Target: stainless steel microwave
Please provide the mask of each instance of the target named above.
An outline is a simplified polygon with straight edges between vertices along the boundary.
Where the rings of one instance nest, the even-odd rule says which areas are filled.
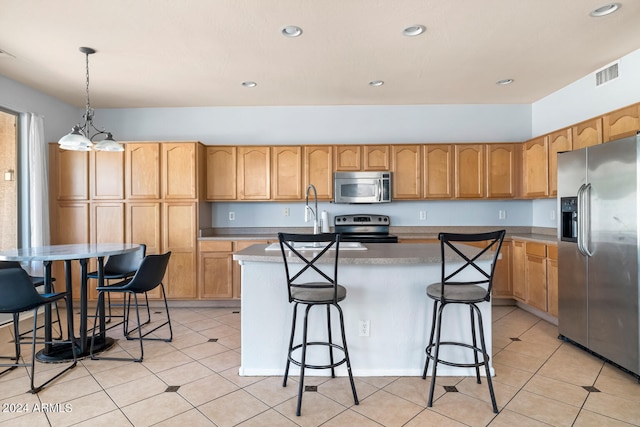
[[[391,202],[391,172],[385,171],[383,172],[334,172],[334,203],[386,203]]]

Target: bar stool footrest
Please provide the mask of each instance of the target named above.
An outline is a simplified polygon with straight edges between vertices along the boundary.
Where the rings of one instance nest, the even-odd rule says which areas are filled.
[[[319,346],[330,347],[339,351],[343,352],[343,357],[339,360],[329,364],[323,365],[315,365],[305,364],[305,369],[331,369],[343,364],[347,362],[346,353],[343,346],[334,343],[324,342],[308,342],[306,347],[313,346]],[[299,344],[292,347],[292,348],[288,355],[288,360],[292,363],[297,366],[302,366],[301,362],[297,360],[293,357],[293,352],[299,349],[302,349],[303,345]]]
[[[484,366],[485,364],[489,362],[489,356],[487,353],[483,352],[481,348],[474,346],[470,344],[457,342],[440,342],[440,346],[446,345],[464,347],[470,349],[474,351],[478,354],[482,356],[482,360],[478,360],[478,363],[464,363],[447,361],[442,359],[438,359],[437,362],[446,365],[455,367],[470,368],[475,368]],[[435,361],[435,356],[431,354],[431,349],[435,347],[435,343],[430,345],[426,349],[426,354],[429,359]]]

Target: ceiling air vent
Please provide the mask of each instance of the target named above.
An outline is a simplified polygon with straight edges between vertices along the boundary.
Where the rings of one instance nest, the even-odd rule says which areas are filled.
[[[596,87],[604,84],[605,83],[615,79],[619,77],[619,62],[617,62],[597,72],[596,73]]]

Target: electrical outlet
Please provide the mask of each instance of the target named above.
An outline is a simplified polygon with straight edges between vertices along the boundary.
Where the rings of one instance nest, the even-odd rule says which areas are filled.
[[[555,210],[551,210],[550,213],[550,220],[554,221],[556,218],[556,212]]]
[[[370,320],[360,320],[359,323],[359,336],[364,337],[369,337],[370,335]]]
[[[235,212],[231,211],[230,211],[228,215],[229,217],[229,221],[234,221],[235,219]]]
[[[420,211],[419,214],[419,219],[422,220],[426,220],[427,216],[427,212],[425,211]]]
[[[290,214],[290,210],[287,206],[285,209],[284,207],[283,213],[285,217],[288,217]]]
[[[502,220],[506,219],[506,210],[499,210],[499,214],[498,217],[501,221]]]

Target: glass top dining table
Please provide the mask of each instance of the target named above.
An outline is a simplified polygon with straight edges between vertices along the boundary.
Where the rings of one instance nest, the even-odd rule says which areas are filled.
[[[24,263],[43,261],[45,276],[45,292],[52,292],[52,278],[51,269],[53,261],[63,261],[65,266],[65,280],[66,290],[71,296],[71,306],[66,310],[73,310],[73,286],[71,262],[77,260],[80,264],[80,324],[79,333],[80,337],[76,340],[78,347],[75,351],[78,358],[89,356],[90,337],[87,336],[88,314],[88,292],[87,263],[90,258],[97,258],[98,286],[104,285],[104,257],[138,251],[141,245],[126,243],[77,243],[12,249],[0,251],[0,261],[18,261]],[[38,360],[46,362],[58,362],[72,359],[72,349],[70,344],[46,344],[44,349],[37,354]],[[94,342],[94,352],[98,353],[109,348],[114,344],[114,340],[106,337],[105,329],[104,306],[99,311],[99,335]],[[49,307],[45,311],[45,341],[51,341],[51,311]]]

